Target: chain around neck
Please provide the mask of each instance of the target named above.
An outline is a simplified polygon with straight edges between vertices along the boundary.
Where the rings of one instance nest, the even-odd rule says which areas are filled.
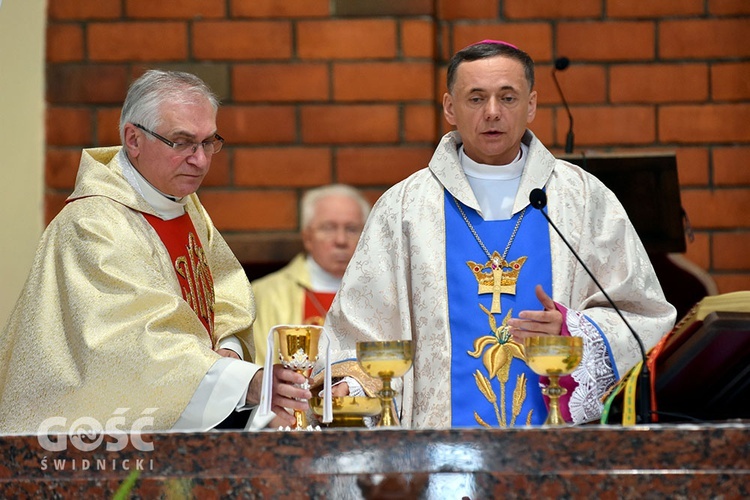
[[[467,225],[470,231],[490,261],[493,260],[492,256],[466,215],[461,206],[461,203],[453,196],[454,201],[463,219]],[[501,260],[507,262],[506,258],[510,248],[515,238],[525,214],[527,206],[525,207],[521,213],[518,219],[502,255]]]

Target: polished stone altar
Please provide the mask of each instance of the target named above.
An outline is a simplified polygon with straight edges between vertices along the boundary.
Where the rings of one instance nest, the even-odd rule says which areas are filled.
[[[343,429],[308,432],[265,431],[254,433],[223,432],[193,433],[160,433],[143,435],[141,442],[124,443],[123,436],[90,437],[82,442],[51,436],[0,436],[0,498],[51,497],[111,497],[134,470],[139,474],[130,493],[139,498],[425,498],[471,499],[528,497],[543,498],[750,498],[750,423],[733,422],[710,425],[588,426],[553,428],[421,430],[391,430]],[[51,442],[64,447],[61,451],[49,451]]]

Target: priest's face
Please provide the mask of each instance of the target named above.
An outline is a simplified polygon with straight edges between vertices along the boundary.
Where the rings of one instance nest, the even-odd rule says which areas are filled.
[[[358,203],[347,195],[330,195],[318,200],[315,206],[314,214],[307,227],[303,229],[302,234],[303,243],[306,251],[325,271],[337,277],[342,277],[353,254],[364,224],[362,209]]]
[[[444,114],[448,122],[456,127],[463,141],[465,153],[473,160],[480,163],[492,165],[504,165],[512,162],[518,154],[522,137],[529,123],[534,120],[536,109],[536,91],[532,91],[526,78],[523,65],[516,60],[502,55],[473,61],[462,62],[457,68],[455,84],[452,91],[445,94],[443,100]]]
[[[138,171],[157,189],[165,194],[180,198],[195,192],[200,186],[210,167],[212,154],[206,154],[204,147],[199,146],[193,154],[191,147],[180,153],[144,130],[128,124],[125,130],[126,145],[129,158]],[[160,108],[161,123],[153,132],[173,142],[182,143],[198,143],[212,140],[217,131],[216,122],[216,111],[208,100],[202,98],[198,101],[191,103],[164,102]]]

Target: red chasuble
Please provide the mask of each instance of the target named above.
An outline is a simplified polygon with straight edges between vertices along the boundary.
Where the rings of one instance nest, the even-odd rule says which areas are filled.
[[[208,264],[206,256],[189,215],[186,213],[179,217],[171,220],[163,220],[155,216],[143,213],[146,219],[157,232],[169,253],[184,299],[194,311],[207,330],[211,343],[212,349],[215,348],[214,331],[214,311],[215,297],[213,280]]]
[[[336,293],[314,292],[306,289],[305,292],[304,317],[303,324],[317,325],[322,326],[327,312],[329,310]]]

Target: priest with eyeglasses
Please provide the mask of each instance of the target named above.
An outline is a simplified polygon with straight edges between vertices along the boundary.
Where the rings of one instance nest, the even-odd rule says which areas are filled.
[[[221,151],[224,140],[217,132],[218,100],[202,80],[189,73],[149,70],[130,86],[120,117],[121,146],[83,150],[74,191],[43,234],[29,276],[0,340],[0,434],[67,432],[81,422],[106,429],[107,423],[117,421],[119,432],[133,431],[136,420],[149,418],[149,431],[168,430],[203,431],[219,427],[231,416],[240,414],[247,428],[264,427],[274,415],[254,413],[260,399],[263,367],[250,362],[255,306],[250,284],[239,262],[213,224],[196,193],[209,169],[213,156]],[[278,415],[270,425],[292,425],[295,418],[280,408],[306,409],[310,391],[294,386],[305,381],[303,376],[279,366],[274,367],[272,405]]]

